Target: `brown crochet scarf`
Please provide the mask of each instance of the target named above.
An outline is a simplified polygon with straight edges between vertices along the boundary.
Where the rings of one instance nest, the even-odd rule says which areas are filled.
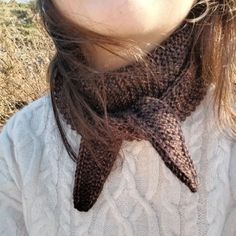
[[[145,56],[149,64],[149,71],[143,62],[138,61],[114,71],[94,75],[94,80],[97,81],[97,90],[105,89],[107,97],[107,107],[109,122],[117,139],[109,142],[111,148],[115,141],[120,148],[123,140],[148,140],[159,154],[168,168],[193,192],[197,191],[197,187],[198,183],[196,171],[185,144],[184,137],[181,128],[181,122],[185,120],[195,109],[199,105],[206,93],[207,87],[202,79],[200,61],[191,49],[193,44],[193,26],[189,24],[183,24],[166,40],[161,45],[161,47],[157,47]],[[77,165],[75,174],[74,193],[73,191],[74,203],[74,207],[80,211],[88,211],[95,203],[112,168],[118,154],[119,149],[115,154],[108,146],[105,146],[96,140],[91,141],[92,150],[88,148],[88,142],[81,138],[78,156],[73,152],[64,135],[62,134],[68,152],[73,158]],[[63,92],[60,88],[63,81],[59,77],[55,79],[55,88],[51,96],[57,123],[61,133],[61,125],[57,113],[56,106],[69,125],[79,133],[79,127],[75,127],[72,115],[68,113],[67,101],[64,98]],[[83,94],[87,101],[97,114],[102,114],[102,105],[96,97],[94,89],[90,86],[90,82],[82,79],[77,81],[78,85],[78,91]],[[103,87],[97,78],[105,78]],[[93,150],[95,157],[91,155]]]

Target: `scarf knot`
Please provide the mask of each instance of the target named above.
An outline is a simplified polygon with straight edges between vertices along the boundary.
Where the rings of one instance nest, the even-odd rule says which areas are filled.
[[[197,62],[196,55],[192,55],[193,32],[192,25],[183,25],[158,47],[148,54],[147,60],[149,61],[150,69],[151,73],[140,73],[142,65],[139,61],[135,63],[111,72],[107,72],[101,75],[106,86],[101,86],[98,80],[97,88],[91,87],[89,82],[84,79],[78,79],[77,84],[78,92],[83,95],[94,110],[101,112],[102,107],[96,96],[97,91],[101,89],[105,90],[107,97],[107,101],[108,121],[114,132],[116,139],[110,141],[107,146],[96,140],[86,141],[82,136],[78,155],[74,159],[76,162],[75,180],[73,194],[74,200],[74,207],[80,211],[87,211],[94,205],[100,194],[116,159],[118,152],[114,152],[111,147],[116,146],[121,147],[123,140],[148,140],[159,154],[165,164],[173,173],[182,182],[193,192],[197,192],[198,182],[198,177],[192,160],[186,146],[183,133],[181,129],[181,122],[195,110],[206,94],[207,87],[201,76],[201,65]],[[61,88],[62,79],[59,77],[55,79],[55,89],[52,95],[52,104],[58,108],[54,110],[57,123],[60,127],[60,122],[56,113],[57,109],[61,112],[68,124],[71,124],[71,120],[75,119],[72,114],[68,113],[68,106],[64,92]],[[70,126],[80,134],[80,127],[74,127],[73,125]],[[69,150],[69,144],[65,142],[67,150]]]

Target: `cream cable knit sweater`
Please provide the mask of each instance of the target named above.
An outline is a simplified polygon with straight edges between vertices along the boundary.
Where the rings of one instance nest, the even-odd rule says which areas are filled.
[[[184,184],[180,182],[164,164],[160,157],[148,141],[124,141],[122,145],[124,157],[123,166],[117,162],[117,166],[108,177],[102,192],[94,206],[89,212],[79,212],[73,208],[72,196],[75,164],[69,157],[63,145],[56,127],[49,94],[30,104],[10,118],[0,135],[0,236],[7,236],[83,236],[87,235],[128,236],[175,236],[236,236],[236,142],[225,137],[217,131],[212,111],[212,95],[213,87],[211,87],[208,94],[197,109],[182,125],[183,131],[186,138],[186,142],[200,178],[201,184],[198,193],[192,193]],[[74,148],[78,151],[80,137],[63,122],[66,127],[68,138]]]

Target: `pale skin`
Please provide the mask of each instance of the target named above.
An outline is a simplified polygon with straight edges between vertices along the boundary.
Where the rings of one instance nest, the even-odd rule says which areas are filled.
[[[155,46],[159,44],[171,34],[184,20],[193,6],[196,2],[196,0],[53,0],[57,8],[70,19],[80,26],[84,27],[107,36],[117,36],[122,38],[135,40],[137,46],[142,49],[144,53],[152,50]],[[96,69],[102,71],[113,70],[125,65],[134,60],[134,58],[127,56],[128,62],[98,47],[92,53],[91,58],[92,58],[91,62]]]

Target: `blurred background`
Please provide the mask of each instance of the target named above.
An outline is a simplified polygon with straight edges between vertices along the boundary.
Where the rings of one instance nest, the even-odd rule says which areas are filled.
[[[47,67],[54,53],[55,49],[51,40],[42,27],[39,22],[39,15],[36,6],[35,0],[18,0],[0,0],[0,129],[13,114],[32,101],[48,93],[48,84],[46,80],[46,73]]]

